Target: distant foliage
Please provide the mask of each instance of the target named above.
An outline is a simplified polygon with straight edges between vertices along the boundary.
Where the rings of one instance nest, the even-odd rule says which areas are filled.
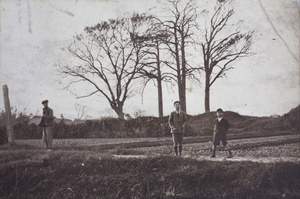
[[[27,114],[27,112],[25,108],[23,111],[19,111],[16,107],[11,107],[11,121],[13,125],[13,129],[15,133],[15,138],[18,139],[23,139],[34,138],[38,138],[37,133],[38,129],[37,125],[33,124],[34,125],[29,125],[28,123],[33,116],[32,114]],[[0,117],[0,144],[4,144],[8,143],[7,136],[6,118],[4,110],[1,110]]]
[[[69,124],[63,120],[55,120],[53,128],[54,139],[75,138],[113,138],[148,137],[168,137],[171,135],[168,123],[168,116],[161,118],[143,116],[133,119],[123,120],[115,118],[104,118],[100,120],[87,120],[83,122],[73,122],[73,124]],[[233,112],[225,112],[225,116],[229,121],[231,125],[230,129],[228,133],[231,135],[260,136],[276,135],[299,132],[300,128],[300,106],[293,109],[288,113],[280,117],[258,117],[242,116]],[[212,136],[213,132],[213,121],[216,117],[215,112],[211,112],[193,116],[188,116],[188,122],[184,129],[185,133],[185,136]],[[27,116],[26,114],[14,114],[13,119],[14,123],[13,127],[16,139],[41,139],[42,135],[42,128],[38,127],[35,123],[29,123],[31,115]],[[7,137],[3,110],[0,116],[0,144],[3,144],[7,143]]]
[[[40,139],[42,136],[42,129],[40,128],[35,124],[28,124],[28,122],[23,122],[25,123],[18,123],[13,126],[13,129],[15,134],[15,138],[18,139]]]
[[[138,137],[159,137],[170,136],[170,130],[166,119],[162,121],[155,120],[158,118],[145,121],[137,119],[135,120],[123,120],[115,118],[105,118],[101,120],[87,120],[82,123],[74,123],[70,125],[66,124],[63,119],[59,122],[55,122],[53,128],[53,134],[54,138],[58,139],[71,138],[115,138]],[[41,139],[42,135],[42,128],[33,123],[29,124],[27,120],[23,122],[15,123],[13,127],[16,139]],[[6,127],[4,123],[1,123],[0,128],[0,143],[2,144],[7,143],[6,131]]]
[[[0,124],[0,145],[8,143],[7,132],[6,126],[4,124]]]
[[[284,128],[287,129],[292,129],[298,131],[300,130],[300,104],[299,106],[293,109],[288,113],[283,116],[281,120],[282,120]]]

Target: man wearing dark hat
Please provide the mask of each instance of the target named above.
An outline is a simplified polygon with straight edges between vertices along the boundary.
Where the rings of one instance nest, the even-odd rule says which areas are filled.
[[[44,129],[43,130],[42,139],[46,146],[46,149],[49,151],[53,150],[52,149],[52,145],[53,139],[52,135],[53,119],[53,110],[49,107],[48,106],[48,100],[43,100],[45,101],[42,101],[43,106],[44,106],[43,110],[43,114],[42,119],[39,125],[40,126]]]
[[[169,117],[169,125],[171,129],[172,136],[174,145],[174,150],[177,157],[178,154],[178,145],[179,147],[179,155],[181,155],[183,142],[184,126],[187,119],[186,117],[186,113],[181,110],[181,106],[179,101],[174,101],[175,111],[171,112],[170,116]]]
[[[214,122],[214,126],[213,145],[213,153],[211,157],[212,158],[216,157],[215,156],[216,148],[219,144],[220,146],[220,141],[222,141],[223,146],[228,150],[229,154],[227,157],[230,158],[232,157],[232,153],[230,149],[227,145],[227,141],[226,136],[228,130],[230,126],[229,122],[224,118],[223,117],[223,110],[220,108],[216,111],[217,117]]]

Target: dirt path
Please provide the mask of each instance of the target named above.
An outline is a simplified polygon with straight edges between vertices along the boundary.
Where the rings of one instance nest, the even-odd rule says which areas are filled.
[[[97,144],[97,140],[87,140],[83,140],[84,144],[76,140],[75,144],[70,140],[55,140],[58,144],[63,142],[66,146],[56,145],[56,148],[51,152],[46,152],[42,146],[42,143],[38,140],[18,140],[20,146],[11,151],[4,147],[0,147],[0,154],[4,157],[10,157],[14,152],[15,154],[14,158],[1,159],[0,157],[2,163],[6,163],[9,161],[12,165],[16,160],[16,164],[23,160],[24,163],[45,161],[50,154],[55,155],[63,154],[65,155],[82,154],[83,157],[108,155],[117,158],[144,158],[158,156],[174,156],[173,148],[171,139],[164,138],[162,139],[151,139],[150,143],[143,139],[135,139],[130,143],[127,138],[123,144],[121,138],[111,143],[100,144],[104,142],[99,139],[100,143]],[[217,154],[217,158],[210,158],[212,145],[211,141],[191,143],[189,138],[189,143],[184,144],[183,153],[182,158],[190,158],[198,160],[221,161],[231,161],[236,162],[245,161],[249,161],[265,163],[276,162],[293,162],[300,163],[300,135],[288,135],[284,136],[277,136],[257,138],[228,140],[233,150],[234,158],[226,158],[227,154],[222,147],[218,148]]]
[[[210,158],[209,156],[205,156],[191,157],[188,155],[184,155],[180,157],[177,158],[190,158],[195,159],[201,161],[205,160],[206,161],[218,161],[218,162],[222,161],[241,162],[246,162],[248,161],[262,163],[266,163],[285,162],[291,162],[300,163],[300,158],[296,157],[263,157],[245,156],[246,157],[235,156],[231,158],[226,158],[226,156],[222,157],[222,156],[214,158]],[[118,158],[134,158],[143,159],[151,156],[141,155],[113,155],[113,157]]]
[[[300,135],[292,135],[288,136],[278,136],[262,138],[241,139],[235,140],[230,140],[230,144],[233,150],[234,158],[226,158],[228,152],[224,151],[222,147],[219,147],[217,153],[217,158],[210,158],[211,153],[212,143],[210,142],[185,144],[183,149],[183,153],[182,158],[190,158],[199,160],[220,161],[234,161],[232,162],[248,161],[265,163],[278,162],[293,162],[300,163]],[[149,147],[143,147],[119,150],[117,151],[113,150],[109,152],[115,156],[113,157],[122,158],[144,158],[147,156],[174,156],[173,148],[171,144],[165,145]]]
[[[267,163],[282,162],[291,162],[300,163],[300,158],[296,157],[263,157],[245,156],[246,157],[235,156],[232,158],[221,157],[211,158],[208,156],[200,156],[194,159],[201,160],[219,161],[231,161],[236,162],[247,161],[263,163]]]

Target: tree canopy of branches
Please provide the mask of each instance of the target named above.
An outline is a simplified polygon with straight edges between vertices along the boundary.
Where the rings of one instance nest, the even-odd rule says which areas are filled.
[[[200,68],[205,72],[205,111],[208,112],[210,111],[210,89],[213,84],[219,78],[225,76],[227,71],[233,69],[232,64],[235,61],[240,58],[252,55],[251,49],[253,32],[242,33],[236,30],[232,32],[232,28],[226,31],[226,27],[230,18],[231,18],[234,13],[234,9],[229,8],[228,1],[221,1],[210,19],[209,25],[205,29],[204,41],[201,43],[204,67]]]
[[[196,19],[197,21],[197,10],[196,1],[192,0],[184,1],[186,0],[168,0],[164,2],[163,11],[164,17],[158,18],[160,24],[165,27],[166,34],[169,35],[168,40],[164,41],[171,56],[171,60],[165,63],[170,68],[172,72],[168,73],[169,77],[173,78],[177,82],[178,88],[179,99],[181,103],[182,110],[186,112],[186,78],[190,75],[192,75],[192,73],[195,68],[190,66],[187,61],[187,47],[194,43],[193,35],[194,31],[197,26]]]
[[[172,77],[163,70],[163,66],[166,62],[163,57],[164,57],[164,46],[163,48],[165,42],[169,36],[166,32],[164,28],[161,24],[157,23],[155,17],[152,16],[151,23],[151,27],[148,31],[146,36],[147,40],[144,44],[148,47],[143,50],[147,55],[144,60],[143,63],[144,66],[140,72],[140,78],[144,79],[144,89],[150,81],[153,81],[155,85],[156,83],[158,95],[158,109],[159,117],[163,117],[163,97],[162,84],[163,82],[172,83]]]
[[[69,45],[67,49],[75,59],[72,65],[65,63],[59,63],[58,68],[59,72],[72,79],[68,87],[78,98],[87,97],[97,94],[104,96],[119,118],[124,119],[123,107],[126,100],[133,94],[134,90],[131,86],[134,84],[134,80],[137,74],[142,68],[141,60],[144,58],[145,54],[141,49],[145,48],[143,38],[138,36],[144,34],[145,29],[144,22],[148,20],[148,17],[144,15],[134,14],[130,17],[125,17],[107,21],[100,23],[95,26],[85,28],[85,33],[74,36],[73,40]],[[80,91],[70,88],[75,84],[80,84],[85,87],[84,94]],[[87,88],[95,88],[92,90]]]
[[[161,6],[156,15],[134,14],[129,17],[122,17],[105,21],[91,27],[86,27],[84,33],[75,35],[67,48],[73,60],[57,64],[60,73],[71,79],[67,87],[77,98],[88,97],[94,95],[99,95],[105,98],[120,119],[124,119],[124,113],[123,108],[126,100],[136,92],[142,77],[145,89],[148,82],[153,81],[157,83],[159,116],[163,117],[163,97],[162,84],[167,82],[173,84],[177,83],[179,99],[183,111],[186,111],[186,90],[187,80],[204,71],[205,75],[205,112],[210,111],[210,89],[217,79],[225,76],[227,71],[233,69],[233,63],[240,58],[252,55],[250,51],[253,32],[243,33],[234,29],[227,23],[234,13],[232,8],[227,5],[231,0],[217,1],[217,6],[207,22],[201,28],[198,23],[198,6],[196,0],[158,0]],[[203,65],[195,67],[191,55],[197,54],[194,49],[196,45],[201,47],[203,61]],[[203,39],[200,45],[195,40],[199,31]]]

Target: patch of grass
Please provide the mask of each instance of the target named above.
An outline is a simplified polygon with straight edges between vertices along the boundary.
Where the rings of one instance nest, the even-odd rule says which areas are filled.
[[[125,149],[120,148],[116,150],[115,149],[114,154],[119,155],[145,155],[145,152],[140,150],[126,149]]]
[[[266,164],[250,162],[223,162],[197,161],[192,159],[164,156],[141,159],[114,158],[109,156],[102,156],[98,153],[76,152],[61,152],[57,151],[43,157],[41,161],[32,162],[29,164],[16,164],[1,168],[0,175],[0,196],[4,198],[276,198],[281,198],[284,194],[288,199],[292,196],[300,196],[300,168],[298,163],[278,163]]]

